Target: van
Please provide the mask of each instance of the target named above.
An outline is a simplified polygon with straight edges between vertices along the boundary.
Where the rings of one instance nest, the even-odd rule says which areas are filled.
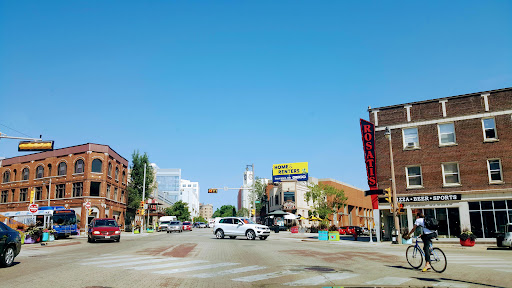
[[[177,219],[177,217],[175,216],[163,216],[159,218],[158,223],[158,228],[157,230],[158,232],[163,231],[167,231],[167,228],[170,222],[172,221],[176,221]]]

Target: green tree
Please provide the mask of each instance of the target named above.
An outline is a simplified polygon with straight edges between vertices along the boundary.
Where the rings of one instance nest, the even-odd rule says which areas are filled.
[[[250,212],[249,209],[245,208],[242,208],[237,211],[236,216],[241,217],[248,217],[250,216]]]
[[[213,218],[218,217],[225,217],[236,216],[236,208],[232,205],[223,205],[214,212],[212,216]]]
[[[178,221],[190,221],[191,217],[190,218],[190,213],[188,208],[188,204],[180,200],[180,201],[175,202],[171,207],[167,207],[165,210],[165,214],[168,216],[176,216]]]
[[[145,192],[146,200],[151,194],[154,188],[154,178],[153,169],[151,165],[147,154],[145,152],[142,156],[137,149],[132,155],[132,162],[130,166],[130,180],[127,189],[128,199],[126,217],[126,223],[130,223],[134,218],[136,210],[139,209],[140,201],[142,201],[143,188],[144,176],[144,164],[146,164],[146,173]]]
[[[259,201],[259,203],[256,203],[256,211],[260,211],[262,207],[262,204],[266,198],[266,192],[267,184],[265,184],[261,178],[257,177],[255,179],[254,186],[254,190],[251,190],[249,195],[249,199],[251,202],[251,207],[253,202],[255,201]],[[248,213],[250,212],[249,210]]]
[[[322,184],[308,185],[309,190],[305,194],[306,201],[312,201],[313,205],[312,214],[317,215],[322,219],[326,219],[330,215],[337,212],[339,209],[343,208],[347,199],[345,196],[344,191],[336,188],[332,186],[320,183]]]
[[[199,222],[208,223],[206,222],[208,221],[201,216],[197,216],[199,217],[194,217],[193,220],[193,222]]]

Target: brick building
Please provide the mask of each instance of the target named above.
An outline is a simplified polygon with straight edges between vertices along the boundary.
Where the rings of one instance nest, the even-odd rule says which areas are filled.
[[[199,216],[204,218],[204,219],[208,221],[208,220],[212,219],[213,211],[213,205],[211,204],[200,204],[199,212]]]
[[[0,171],[2,178],[0,185],[0,212],[28,210],[30,191],[35,190],[35,203],[41,206],[64,206],[75,211],[80,221],[79,225],[83,231],[86,223],[96,217],[108,217],[117,219],[119,224],[124,226],[127,197],[127,179],[128,161],[106,145],[92,144],[85,144],[49,151],[4,159],[1,164]],[[89,216],[83,205],[87,201],[92,203],[92,212]]]
[[[406,214],[400,217],[401,227],[412,228],[415,211],[421,211],[438,219],[440,223],[439,237],[457,237],[462,230],[470,229],[480,238],[493,238],[495,232],[508,222],[512,222],[512,88],[487,91],[404,104],[369,109],[370,121],[375,124],[375,145],[378,188],[391,187],[390,140],[392,145],[394,168],[398,200],[405,205]],[[393,225],[392,216],[389,212],[390,205],[384,201],[379,201],[384,225],[388,237]],[[386,138],[386,128],[390,131],[391,138]]]

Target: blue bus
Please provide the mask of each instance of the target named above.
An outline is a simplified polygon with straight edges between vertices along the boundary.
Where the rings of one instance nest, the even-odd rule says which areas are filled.
[[[77,228],[77,223],[75,211],[71,209],[67,209],[62,206],[43,206],[38,209],[43,211],[48,210],[53,211],[53,215],[52,220],[53,224],[53,228],[58,234],[58,238],[62,238],[67,237],[71,235],[78,235]]]

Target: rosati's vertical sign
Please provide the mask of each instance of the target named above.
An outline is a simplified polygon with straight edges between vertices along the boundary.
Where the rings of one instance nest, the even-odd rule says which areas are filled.
[[[368,183],[370,190],[374,190],[378,189],[377,186],[376,165],[375,150],[375,128],[374,124],[365,120],[360,119],[360,125],[361,129],[365,160],[367,173]],[[371,195],[372,199],[372,203],[373,209],[378,209],[378,195]]]

